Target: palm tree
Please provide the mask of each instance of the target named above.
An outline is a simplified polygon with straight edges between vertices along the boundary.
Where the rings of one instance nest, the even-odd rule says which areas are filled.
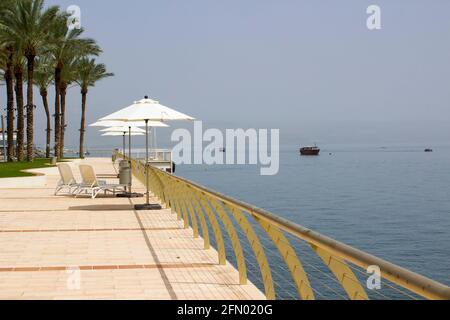
[[[14,88],[13,65],[13,61],[14,51],[11,46],[6,46],[6,55],[5,72],[4,76],[6,84],[7,94],[7,146],[8,144],[7,153],[7,161],[11,163],[14,159]]]
[[[7,155],[6,153],[7,161],[9,162],[13,161],[14,155],[14,98],[12,65],[10,51],[8,48],[3,46],[4,47],[0,47],[0,68],[2,71],[2,79],[6,82],[7,96]]]
[[[0,1],[0,50],[2,58],[1,66],[4,73],[4,79],[6,83],[7,93],[7,161],[9,162],[13,161],[14,155],[14,107],[13,62],[14,49],[8,36],[5,32],[3,26],[3,22],[8,8],[12,5],[13,1],[11,0]]]
[[[2,71],[2,79],[6,83],[7,93],[7,141],[2,143],[7,143],[7,155],[6,153],[7,161],[9,162],[13,161],[14,155],[14,107],[13,84],[13,76],[11,71],[12,65],[10,61],[10,56],[6,48],[1,48],[0,53],[0,68]]]
[[[51,49],[51,53],[55,63],[54,68],[55,76],[54,84],[55,82],[55,154],[59,157],[63,153],[61,149],[61,105],[60,101],[61,93],[61,77],[66,63],[77,57],[92,55],[98,55],[101,51],[99,47],[93,39],[87,39],[79,38],[84,31],[83,29],[74,29],[69,31],[67,25],[67,16],[61,13],[55,21],[52,31]]]
[[[39,89],[46,116],[46,158],[50,158],[51,148],[51,118],[48,101],[48,88],[54,80],[53,64],[47,56],[43,58],[39,58],[36,62],[36,67],[34,77],[35,83]]]
[[[86,121],[86,116],[87,96],[89,87],[94,87],[97,82],[105,78],[110,77],[115,75],[112,73],[108,73],[104,64],[97,64],[95,59],[83,58],[78,61],[76,69],[77,71],[77,76],[76,83],[81,87],[82,103],[81,123],[80,132],[80,140],[79,153],[81,158],[84,158],[85,153],[84,148],[85,125]]]
[[[16,153],[17,161],[22,162],[24,159],[24,153],[23,155],[24,147],[24,107],[23,84],[24,80],[23,78],[24,72],[25,60],[20,50],[16,50],[16,52],[13,58],[13,70],[15,81],[16,104],[17,112],[17,142],[16,146],[17,148]]]
[[[66,61],[63,69],[61,73],[60,92],[61,119],[61,128],[60,153],[59,157],[64,158],[65,136],[66,126],[67,128],[66,121],[66,100],[67,90],[70,84],[72,84],[75,80],[76,75],[76,71],[75,67],[77,62],[73,56],[70,61]]]
[[[46,50],[51,29],[56,16],[59,11],[59,6],[52,6],[44,11],[44,0],[15,0],[12,4],[5,12],[2,22],[1,29],[13,43],[18,44],[23,50],[24,55],[27,61],[27,77],[28,81],[27,90],[27,161],[33,161],[33,148],[34,140],[33,115],[34,106],[33,95],[34,65],[36,57],[41,54]]]

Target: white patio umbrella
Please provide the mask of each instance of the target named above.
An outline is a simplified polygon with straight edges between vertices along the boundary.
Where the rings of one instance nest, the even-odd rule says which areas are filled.
[[[101,136],[123,136],[123,151],[125,155],[126,153],[126,136],[129,136],[130,140],[129,149],[129,157],[131,157],[131,136],[141,136],[145,134],[145,130],[135,127],[112,127],[110,128],[106,128],[99,131],[102,132],[106,132]]]
[[[137,127],[109,127],[110,128],[101,129],[100,132],[120,132],[118,133],[125,132],[129,132],[131,128],[131,133],[145,133],[145,130]]]
[[[144,131],[144,132],[133,131],[133,129],[130,130],[132,131],[119,131],[105,132],[101,135],[104,137],[109,136],[114,137],[119,136],[123,136],[123,152],[125,156],[126,154],[126,136],[130,136],[130,146],[129,150],[130,158],[131,156],[131,136],[141,136],[146,135],[144,130],[140,129],[138,130]],[[144,195],[136,193],[132,193],[131,185],[130,184],[128,192],[123,193],[118,195],[118,196],[131,198],[137,197],[141,197]],[[114,129],[116,128],[114,128],[110,128],[106,129],[103,130]],[[137,129],[139,128],[134,128]]]
[[[127,136],[130,134],[127,132],[123,133],[117,132],[106,132],[101,135],[103,136]],[[146,134],[144,133],[133,133],[132,131],[131,136],[143,136]]]
[[[143,121],[130,122],[120,121],[101,121],[101,120],[89,125],[91,127],[120,127],[124,126],[129,127],[129,126],[134,127],[145,127],[145,122]],[[156,127],[162,126],[163,127],[165,126],[162,122],[158,121],[151,121],[150,123],[149,121],[149,126]]]
[[[136,210],[144,210],[161,209],[161,206],[157,205],[150,205],[149,200],[148,171],[147,167],[149,159],[149,126],[150,121],[170,121],[191,120],[195,120],[194,118],[182,113],[165,106],[147,96],[143,100],[135,101],[132,105],[125,108],[100,119],[100,121],[114,121],[135,122],[144,121],[146,126],[146,204],[134,206]]]
[[[185,120],[196,120],[189,116],[172,109],[161,104],[157,101],[144,97],[146,98],[135,102],[130,106],[109,115],[105,117],[100,119],[100,121],[119,121],[128,122],[151,121],[158,121],[162,122],[166,121]]]
[[[135,127],[135,133],[139,126],[140,127],[148,126],[155,127],[167,127],[169,126],[159,121],[150,121],[147,123],[144,121],[136,121],[132,122],[128,121],[117,121],[119,120],[109,121],[100,120],[88,126],[93,127],[107,127],[120,128],[119,132],[124,133],[123,129],[129,133],[123,136],[125,142],[125,136],[128,135],[129,139],[129,156],[131,159],[131,137],[134,136],[132,131]],[[131,187],[128,196],[139,196],[139,194],[131,194]],[[125,147],[124,152],[125,154]],[[142,131],[145,132],[147,131]]]
[[[107,132],[101,135],[104,136],[109,136],[113,137],[118,136],[122,136],[123,138],[123,149],[124,155],[126,152],[126,136],[142,136],[146,135],[144,133],[140,133],[132,132],[131,134],[128,132],[122,132],[124,133],[118,132]]]
[[[104,127],[117,128],[116,132],[122,132],[123,135],[124,129],[129,133],[131,133],[133,129],[140,130],[138,127],[143,127],[147,124],[143,121],[130,122],[120,121],[101,121],[101,120],[89,125],[91,127]],[[148,125],[152,127],[167,127],[169,126],[159,121],[149,121]],[[127,134],[129,137],[129,155],[131,159],[131,138],[134,134]],[[142,133],[145,133],[147,131],[142,130]],[[109,129],[110,130],[106,132],[114,132]],[[99,131],[105,132],[104,129]],[[124,151],[125,154],[125,148]]]
[[[142,135],[146,133],[146,131],[137,127],[133,126],[120,126],[116,127],[106,128],[99,131],[104,132],[118,132],[122,134],[128,133],[127,136],[129,136],[129,156],[131,159],[131,136],[133,136],[133,133],[142,133]],[[169,127],[169,126],[161,122],[153,122],[152,120],[152,124],[159,127]],[[145,124],[145,121],[141,123]],[[124,148],[124,152],[125,154],[125,150]]]
[[[126,136],[130,136],[130,133],[126,132],[123,133],[119,132],[107,132],[101,135],[104,136],[109,136],[113,137],[118,136],[123,136],[123,149],[124,155],[126,152]],[[142,133],[133,133],[132,131],[131,136],[143,136],[146,134]]]

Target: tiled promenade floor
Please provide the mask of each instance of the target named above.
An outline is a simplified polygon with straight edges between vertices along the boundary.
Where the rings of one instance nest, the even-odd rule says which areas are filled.
[[[193,239],[192,230],[183,228],[183,224],[168,210],[135,212],[132,204],[143,202],[142,198],[133,200],[101,196],[97,199],[53,196],[54,188],[58,180],[57,169],[37,170],[47,175],[47,187],[38,189],[0,189],[0,299],[218,299],[264,299],[262,293],[251,284],[240,287],[238,273],[231,265],[218,266],[216,250],[203,250],[203,239]],[[98,175],[115,173],[110,159],[88,159],[86,163],[93,164]],[[78,178],[77,164],[72,163],[73,170]],[[118,183],[113,178],[109,183]],[[144,191],[138,185],[138,191]]]

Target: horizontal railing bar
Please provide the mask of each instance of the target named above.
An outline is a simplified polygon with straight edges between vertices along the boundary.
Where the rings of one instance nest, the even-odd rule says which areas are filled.
[[[249,213],[256,218],[263,219],[273,224],[282,230],[291,234],[309,243],[317,246],[335,255],[366,270],[370,266],[378,266],[382,271],[382,277],[415,293],[430,299],[450,299],[450,287],[401,267],[340,242],[273,214],[265,210],[230,197],[178,176],[169,175],[171,178],[187,184],[187,187],[195,189],[203,194],[211,196],[224,203],[229,204]]]

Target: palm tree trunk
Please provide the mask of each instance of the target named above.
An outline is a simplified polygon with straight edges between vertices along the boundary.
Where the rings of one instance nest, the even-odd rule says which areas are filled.
[[[61,86],[60,96],[61,100],[61,132],[60,137],[61,135],[60,144],[60,154],[59,156],[62,160],[64,157],[65,137],[66,124],[65,117],[66,97],[66,93],[67,87],[64,83]]]
[[[48,102],[48,93],[46,89],[41,89],[40,93],[41,95],[44,108],[46,115],[47,122],[46,135],[46,158],[50,158],[50,154],[51,134],[51,119]]]
[[[55,142],[54,151],[55,157],[59,157],[60,155],[60,133],[61,129],[60,120],[60,95],[61,73],[61,68],[56,66],[55,71]]]
[[[34,112],[33,89],[33,85],[34,67],[35,55],[27,55],[28,78],[27,97],[27,162],[33,162],[34,132]]]
[[[81,118],[80,137],[80,143],[79,150],[80,158],[84,159],[85,155],[84,145],[85,135],[86,112],[86,107],[87,95],[88,91],[86,89],[82,89],[81,91],[82,97],[82,109]]]
[[[7,161],[12,163],[14,156],[14,96],[13,73],[13,50],[10,48],[8,48],[8,53],[7,66],[5,74],[5,79],[7,86],[7,147],[8,145],[7,152]]]
[[[24,146],[24,107],[23,84],[23,73],[22,66],[15,66],[14,71],[16,81],[16,85],[15,89],[16,93],[17,118],[17,149],[16,153],[18,161],[23,161],[24,156],[23,152]]]

